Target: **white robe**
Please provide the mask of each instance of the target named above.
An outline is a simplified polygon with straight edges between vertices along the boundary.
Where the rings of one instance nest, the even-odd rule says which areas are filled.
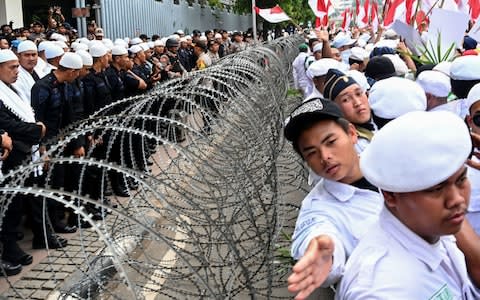
[[[13,85],[14,87],[18,92],[23,101],[30,105],[31,103],[31,90],[35,82],[31,74],[21,66],[19,68],[19,74],[17,80]],[[43,73],[38,73],[35,69],[35,71],[40,78],[43,77]]]

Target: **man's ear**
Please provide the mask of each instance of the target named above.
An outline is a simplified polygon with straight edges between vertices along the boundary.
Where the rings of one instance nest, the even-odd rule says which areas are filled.
[[[397,198],[396,194],[391,192],[381,191],[385,201],[386,206],[393,209],[396,207],[398,199]]]
[[[352,140],[353,144],[356,144],[358,141],[358,136],[357,131],[355,127],[352,123],[349,123],[348,132],[348,133]]]

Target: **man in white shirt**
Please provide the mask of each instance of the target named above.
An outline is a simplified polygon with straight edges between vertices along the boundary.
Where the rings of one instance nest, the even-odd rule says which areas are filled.
[[[21,97],[26,103],[30,104],[31,100],[31,89],[35,83],[37,81],[42,78],[45,74],[41,73],[41,71],[35,70],[38,60],[38,54],[37,47],[31,40],[27,40],[20,43],[17,49],[17,55],[19,59],[20,66],[19,67],[19,74],[17,80],[13,85],[16,90]]]
[[[381,190],[384,200],[384,205],[378,221],[361,240],[351,255],[345,267],[345,272],[336,295],[336,299],[479,299],[480,291],[471,281],[467,272],[466,256],[458,248],[453,234],[457,234],[464,225],[470,194],[470,185],[465,164],[470,154],[472,146],[468,129],[462,119],[450,112],[440,111],[436,112],[411,112],[392,121],[377,132],[368,148],[363,152],[360,162],[361,171],[367,179]],[[415,134],[411,134],[412,124],[415,124]]]
[[[285,137],[292,142],[294,148],[316,174],[324,178],[304,199],[296,224],[291,251],[294,258],[303,258],[293,269],[294,274],[289,278],[289,291],[298,292],[297,298],[302,299],[307,296],[318,286],[326,287],[337,282],[341,277],[345,262],[363,234],[376,220],[382,206],[382,201],[375,187],[364,180],[359,168],[359,158],[355,148],[357,141],[357,133],[354,126],[345,119],[339,107],[333,101],[317,98],[305,102],[292,112],[285,127]],[[313,281],[312,287],[307,285]]]
[[[300,91],[304,96],[308,85],[309,85],[309,80],[306,75],[305,61],[309,55],[308,52],[308,46],[304,43],[299,46],[299,53],[292,63],[293,70],[294,87]]]

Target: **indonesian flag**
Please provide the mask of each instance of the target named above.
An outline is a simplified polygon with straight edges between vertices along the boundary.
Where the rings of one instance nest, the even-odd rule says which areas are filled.
[[[341,26],[344,31],[347,31],[348,27],[349,28],[351,21],[352,14],[349,7],[348,7],[342,12],[341,16],[343,17],[342,25]]]
[[[289,16],[285,13],[279,5],[277,5],[272,8],[261,9],[257,7],[255,7],[255,9],[256,13],[266,20],[267,22],[272,23],[277,23],[290,20]]]
[[[397,19],[404,21],[406,20],[406,11],[405,0],[392,0],[385,13],[384,20],[384,26],[387,27],[389,26]]]
[[[327,26],[329,22],[329,16],[335,11],[330,0],[328,0],[328,1],[326,5],[325,6],[325,1],[327,1],[327,0],[318,0],[317,2],[318,6],[316,7],[322,7],[322,9],[325,8],[326,13],[323,13],[323,11],[318,11],[318,15],[317,13],[312,6],[313,2],[313,0],[311,4],[310,0],[309,3],[310,6],[314,12],[316,16],[316,20],[315,25],[317,27],[323,26]],[[321,15],[323,16],[318,16]]]
[[[310,7],[314,13],[317,18],[324,19],[322,18],[326,15],[328,15],[328,9],[327,4],[329,3],[325,0],[309,0],[308,3]]]
[[[378,31],[379,22],[378,17],[378,6],[377,2],[372,2],[371,9],[371,23],[374,34],[375,33]]]
[[[357,25],[359,28],[363,28],[367,26],[369,22],[369,10],[370,3],[369,5],[369,0],[365,0],[363,7],[363,9],[357,9],[357,11],[359,10],[356,21]]]
[[[469,0],[470,11],[470,15],[472,20],[478,20],[478,19],[480,15],[480,1],[476,0]]]

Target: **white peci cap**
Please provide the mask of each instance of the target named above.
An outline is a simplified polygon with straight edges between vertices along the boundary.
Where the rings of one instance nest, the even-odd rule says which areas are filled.
[[[126,48],[120,45],[117,45],[113,47],[112,51],[112,55],[118,56],[128,54],[128,52]]]
[[[57,57],[62,56],[65,52],[61,47],[53,43],[52,43],[48,45],[47,46],[45,50],[45,55],[46,59],[51,59]]]
[[[436,111],[432,112],[410,112],[388,123],[374,135],[369,145],[362,153],[360,160],[360,168],[364,176],[368,181],[381,190],[390,192],[403,193],[421,191],[432,187],[446,180],[461,168],[465,163],[470,154],[472,147],[469,131],[464,121],[455,114],[447,111]]]
[[[135,45],[131,47],[130,47],[129,51],[134,54],[139,53],[137,52],[143,51],[143,48],[139,45]]]
[[[92,66],[93,64],[93,57],[85,50],[79,50],[75,52],[77,54],[81,57],[83,66]]]
[[[469,92],[467,97],[466,104],[466,105],[469,111],[471,107],[471,106],[480,100],[480,83],[478,83],[472,87]]]
[[[0,50],[0,63],[3,63],[9,61],[18,60],[18,58],[13,51],[12,51],[8,49],[4,49]]]
[[[29,40],[25,40],[20,43],[17,48],[17,53],[20,53],[28,51],[33,51],[37,52],[38,51],[37,47],[33,41]]]
[[[60,60],[59,64],[64,67],[70,69],[82,69],[83,67],[83,62],[81,56],[75,53],[69,52],[68,52],[64,54]]]
[[[107,54],[109,49],[102,44],[95,44],[90,48],[89,53],[90,53],[92,57],[96,58],[101,57]]]
[[[430,70],[427,70],[420,73],[417,78],[416,81],[423,89],[426,93],[432,94],[437,97],[447,97],[451,91],[451,87],[450,78],[442,72]]]

